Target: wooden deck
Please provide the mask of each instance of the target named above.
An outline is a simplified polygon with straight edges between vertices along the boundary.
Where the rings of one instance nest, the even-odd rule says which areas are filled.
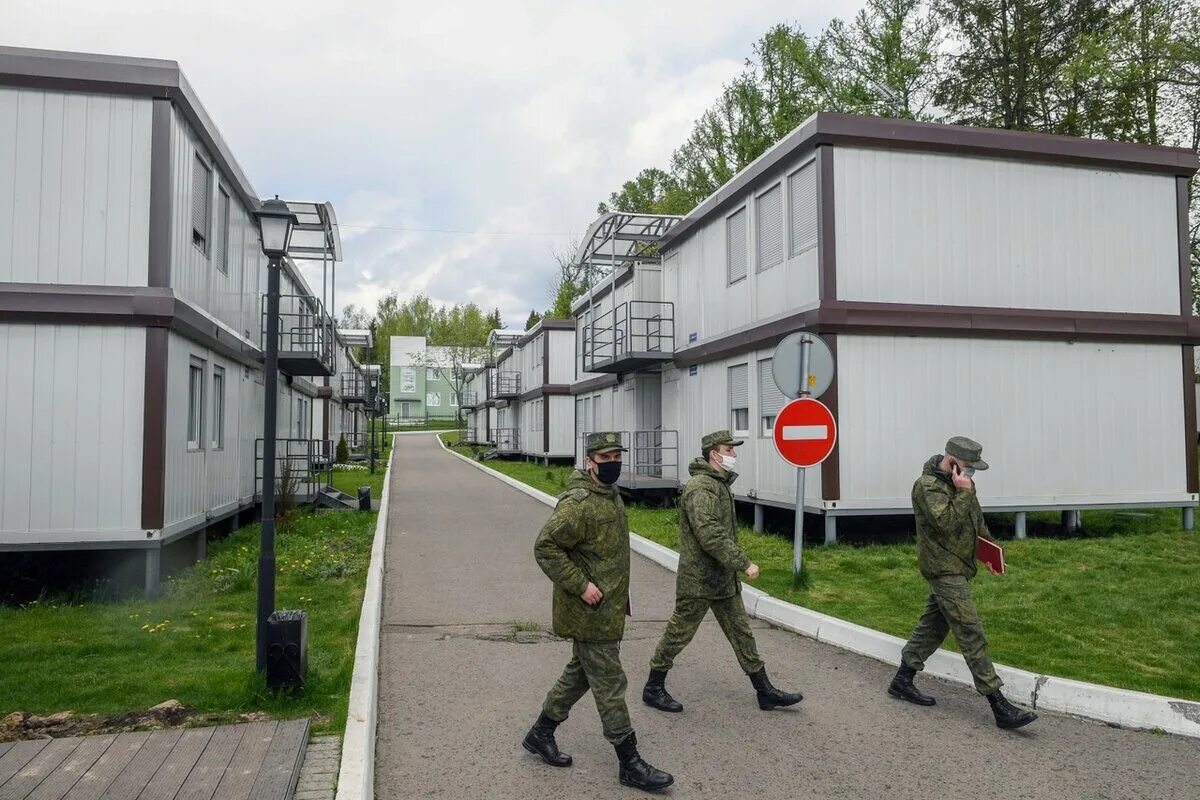
[[[0,800],[291,800],[309,738],[309,722],[305,720],[201,728],[140,732],[56,739],[30,740],[0,744]]]

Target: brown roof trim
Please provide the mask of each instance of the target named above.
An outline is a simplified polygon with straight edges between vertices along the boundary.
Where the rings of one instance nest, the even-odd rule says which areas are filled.
[[[82,285],[0,283],[0,321],[24,323],[96,325],[168,328],[247,366],[261,366],[264,356],[258,348],[188,302],[176,296],[170,288]]]
[[[521,395],[519,399],[522,402],[536,399],[547,396],[572,395],[572,386],[564,384],[544,384]]]
[[[815,163],[816,169],[818,226],[818,293],[822,302],[837,299],[836,276],[836,250],[834,180],[834,158],[833,147],[823,146],[817,149],[818,154]]]
[[[173,157],[172,112],[171,101],[164,99],[155,99],[152,106],[150,180],[148,285],[155,287],[171,287],[172,263],[172,244],[171,240],[173,205],[172,183],[174,162]]]
[[[573,331],[577,328],[574,320],[549,319],[542,319],[537,323],[522,337],[516,343],[516,347],[523,347],[535,338],[540,333],[547,330],[568,330]]]
[[[1200,493],[1200,477],[1197,447],[1197,414],[1195,356],[1195,347],[1186,344],[1182,347],[1184,398],[1184,447],[1187,479],[1186,490],[1190,493]]]
[[[682,368],[771,347],[791,332],[804,329],[837,334],[1054,340],[1059,341],[1117,341],[1152,344],[1200,344],[1200,318],[1172,315],[899,304],[837,301],[825,302],[817,309],[810,309],[710,340],[675,353],[674,365]]]
[[[164,525],[165,503],[166,441],[169,336],[166,328],[148,328],[145,333],[146,339],[144,386],[141,526],[148,531],[162,529]]]
[[[0,47],[0,85],[75,92],[97,93],[168,99],[178,107],[206,148],[232,182],[232,187],[249,210],[258,209],[260,199],[238,164],[176,61],[10,47]]]
[[[660,245],[662,252],[683,242],[707,218],[736,203],[756,186],[759,179],[821,145],[835,145],[909,151],[935,152],[1036,162],[1089,166],[1184,176],[1192,176],[1200,166],[1196,153],[1187,149],[1005,130],[918,122],[825,112],[812,116],[705,200],[667,233]]]
[[[575,383],[570,386],[570,395],[577,395],[600,389],[606,388],[617,385],[620,382],[618,376],[614,374],[608,374],[588,379]]]
[[[1192,288],[1192,277],[1190,259],[1190,207],[1189,178],[1176,177],[1178,248],[1180,292],[1181,314],[1191,316],[1194,312],[1194,300]]]

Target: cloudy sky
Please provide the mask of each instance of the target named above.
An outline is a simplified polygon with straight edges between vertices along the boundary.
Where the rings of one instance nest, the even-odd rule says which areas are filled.
[[[338,300],[373,306],[380,295],[425,293],[439,303],[472,302],[501,309],[507,325],[520,326],[531,308],[544,309],[555,266],[552,253],[580,235],[594,219],[596,204],[645,165],[664,165],[695,119],[742,67],[756,39],[775,22],[797,22],[816,33],[832,14],[853,14],[857,0],[725,2],[690,0],[575,2],[444,0],[437,2],[218,0],[185,3],[174,0],[0,0],[4,44],[171,59],[179,62],[260,195],[332,201],[342,224],[345,264],[339,265]]]

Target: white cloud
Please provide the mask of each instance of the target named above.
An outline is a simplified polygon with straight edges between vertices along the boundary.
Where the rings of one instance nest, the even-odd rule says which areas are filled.
[[[755,40],[772,24],[798,18],[814,31],[833,13],[850,14],[859,3],[770,0],[753,4],[675,0],[660,2],[496,2],[400,3],[372,0],[342,5],[311,0],[187,3],[177,0],[5,0],[6,44],[164,58],[178,61],[260,194],[333,201],[340,221],[346,261],[337,268],[337,304],[369,305],[391,290],[406,298],[421,291],[442,302],[472,302],[501,309],[507,324],[520,325],[530,308],[544,308],[555,265],[550,253],[591,224],[597,203],[644,166],[663,165],[725,82],[737,75]]]

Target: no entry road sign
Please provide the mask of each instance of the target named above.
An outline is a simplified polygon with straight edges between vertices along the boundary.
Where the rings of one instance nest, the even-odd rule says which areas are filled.
[[[773,438],[777,451],[782,458],[794,466],[803,468],[818,465],[830,455],[836,442],[837,434],[836,422],[830,409],[819,401],[811,398],[799,398],[788,403],[779,413],[774,423]]]

